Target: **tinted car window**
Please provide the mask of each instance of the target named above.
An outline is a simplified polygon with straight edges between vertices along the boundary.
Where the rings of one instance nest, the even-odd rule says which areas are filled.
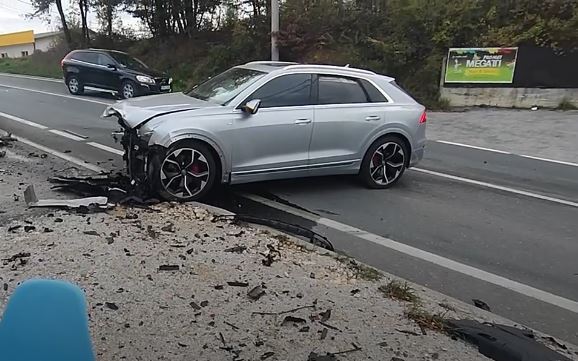
[[[98,53],[90,52],[77,52],[72,55],[72,59],[85,62],[94,64],[98,64]]]
[[[101,53],[97,54],[97,64],[100,65],[106,66],[110,64],[114,64],[114,61],[108,56],[104,54],[99,54]]]
[[[289,106],[296,106],[311,105],[311,80],[312,76],[309,74],[292,74],[278,77],[270,81],[257,90],[248,100],[255,99],[260,99],[261,103],[260,107],[265,108]]]
[[[349,78],[334,76],[329,76],[319,75],[319,97],[318,104],[340,104],[363,103],[368,102],[368,98],[366,93],[359,83],[355,80]]]
[[[387,102],[387,100],[385,96],[374,86],[369,81],[362,79],[359,80],[366,92],[371,102]]]

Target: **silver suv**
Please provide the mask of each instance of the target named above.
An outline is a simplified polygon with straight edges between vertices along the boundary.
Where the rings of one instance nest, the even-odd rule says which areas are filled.
[[[235,184],[276,179],[343,174],[358,174],[365,184],[372,188],[387,188],[396,183],[407,168],[419,162],[424,155],[426,119],[425,109],[395,84],[394,79],[368,71],[345,67],[299,64],[279,62],[252,62],[228,70],[197,86],[189,92],[143,97],[117,102],[106,109],[103,116],[116,116],[123,129],[121,142],[124,148],[128,171],[133,180],[150,187],[164,199],[189,201],[203,198],[216,182]]]

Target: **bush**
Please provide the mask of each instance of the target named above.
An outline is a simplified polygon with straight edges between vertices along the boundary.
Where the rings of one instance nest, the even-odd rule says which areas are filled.
[[[567,98],[563,98],[558,105],[556,109],[561,110],[567,111],[568,110],[577,110],[578,108],[578,107]]]

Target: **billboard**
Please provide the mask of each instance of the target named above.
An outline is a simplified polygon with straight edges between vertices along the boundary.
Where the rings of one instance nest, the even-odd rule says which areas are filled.
[[[517,56],[518,48],[514,47],[512,48],[450,48],[448,52],[445,75],[445,83],[512,83],[514,75]]]

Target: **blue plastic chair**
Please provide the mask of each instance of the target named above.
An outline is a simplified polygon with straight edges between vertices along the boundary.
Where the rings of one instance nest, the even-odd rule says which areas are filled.
[[[14,293],[10,298],[0,323],[0,360],[5,361],[95,361],[89,334],[87,311],[85,299],[82,290],[73,284],[63,281],[45,280],[29,280],[17,287]]]

